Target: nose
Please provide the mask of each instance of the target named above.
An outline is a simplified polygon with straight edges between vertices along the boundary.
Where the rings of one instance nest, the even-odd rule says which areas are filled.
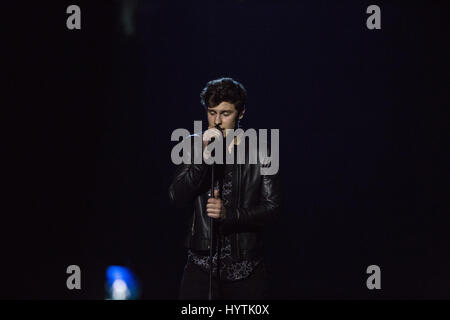
[[[220,125],[221,123],[220,115],[216,115],[215,120],[215,125]]]

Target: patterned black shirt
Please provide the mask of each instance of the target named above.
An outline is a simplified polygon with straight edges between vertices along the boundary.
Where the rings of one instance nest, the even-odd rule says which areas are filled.
[[[221,280],[230,281],[240,280],[248,277],[261,261],[261,259],[253,260],[233,261],[231,253],[231,243],[228,236],[219,235],[219,250],[216,251],[212,259],[213,273],[214,277],[217,277],[217,266],[220,265],[219,271]],[[224,205],[227,205],[231,201],[232,183],[232,171],[233,165],[227,164],[225,167],[225,171],[223,177],[222,193],[221,197]],[[204,271],[209,273],[210,267],[210,263],[209,254],[205,255],[194,252],[192,250],[188,250],[188,263],[192,263],[198,266]],[[219,184],[216,182],[216,188],[219,188]]]

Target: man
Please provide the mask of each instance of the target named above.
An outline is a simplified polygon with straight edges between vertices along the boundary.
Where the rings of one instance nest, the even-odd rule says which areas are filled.
[[[268,175],[261,175],[261,160],[256,164],[249,163],[249,151],[247,147],[245,164],[240,164],[236,161],[232,164],[214,165],[215,186],[214,195],[211,195],[212,166],[205,163],[197,164],[180,164],[169,189],[170,200],[178,207],[193,205],[193,214],[186,241],[188,256],[180,287],[180,299],[208,299],[209,287],[209,274],[211,266],[213,274],[212,291],[212,299],[266,299],[266,271],[263,258],[262,230],[274,222],[279,216],[281,204],[281,197],[279,173]],[[230,129],[237,129],[245,113],[246,90],[240,83],[230,78],[222,78],[208,82],[201,94],[201,101],[206,110],[209,128],[202,134],[203,150],[208,146],[212,138],[226,137]],[[235,156],[237,147],[242,141],[238,135],[224,150],[231,153],[233,148]],[[213,242],[213,259],[210,261],[210,218],[212,218]],[[204,152],[204,160],[208,154]]]

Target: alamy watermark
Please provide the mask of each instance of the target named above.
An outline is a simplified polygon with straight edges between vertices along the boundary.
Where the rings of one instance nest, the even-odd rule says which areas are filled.
[[[71,290],[75,289],[80,290],[81,288],[81,270],[79,266],[77,265],[71,265],[67,267],[66,272],[66,273],[71,275],[66,279],[66,285],[69,290]]]
[[[366,273],[371,275],[366,279],[366,285],[369,290],[377,289],[380,290],[381,288],[381,270],[379,266],[377,265],[371,265],[367,267],[366,272]]]
[[[66,27],[70,30],[80,30],[81,28],[81,10],[79,6],[77,5],[71,5],[67,7],[66,12],[66,13],[71,15],[66,19]]]
[[[369,30],[377,30],[381,29],[381,10],[379,6],[375,5],[371,5],[367,7],[366,12],[368,14],[372,14],[367,18],[366,22],[366,25]]]
[[[216,163],[223,164],[224,157],[223,153],[224,147],[224,139],[226,146],[230,146],[237,141],[236,145],[237,152],[236,157],[237,164],[245,164],[248,155],[248,164],[258,164],[258,158],[261,165],[260,171],[262,175],[273,175],[277,173],[279,169],[279,129],[270,129],[271,136],[270,151],[270,156],[268,153],[268,129],[258,129],[258,135],[255,129],[249,129],[245,130],[239,129],[228,129],[225,139],[221,137],[212,141],[203,151],[201,134],[195,134],[191,135],[187,129],[179,128],[173,131],[171,137],[171,141],[180,141],[173,148],[171,152],[171,159],[174,164],[192,164],[192,159],[194,164],[199,164],[203,163],[210,164]],[[229,152],[225,153],[225,164],[234,164],[235,159],[234,148],[229,148]],[[194,121],[194,133],[202,133],[202,121]],[[194,156],[192,157],[192,142],[193,138]],[[246,139],[249,139],[248,148],[246,148]]]

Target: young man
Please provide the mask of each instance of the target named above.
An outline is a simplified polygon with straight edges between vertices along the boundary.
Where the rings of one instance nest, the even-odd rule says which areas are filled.
[[[193,205],[193,213],[186,240],[188,256],[180,287],[180,299],[208,299],[209,288],[210,256],[210,217],[213,221],[212,299],[266,299],[266,271],[263,260],[262,233],[263,229],[274,222],[280,214],[281,196],[279,173],[268,175],[262,175],[260,161],[256,164],[249,163],[247,147],[245,164],[239,164],[235,160],[233,164],[214,165],[215,186],[214,195],[211,195],[212,166],[205,163],[197,164],[182,164],[178,167],[169,190],[170,199],[178,207]],[[208,82],[201,94],[201,102],[206,109],[209,128],[202,135],[203,151],[212,138],[228,135],[228,129],[237,129],[245,113],[246,90],[240,83],[230,78],[221,78]],[[224,149],[230,153],[234,147],[235,156],[237,147],[242,141],[238,136]],[[203,152],[204,158],[208,156]]]

